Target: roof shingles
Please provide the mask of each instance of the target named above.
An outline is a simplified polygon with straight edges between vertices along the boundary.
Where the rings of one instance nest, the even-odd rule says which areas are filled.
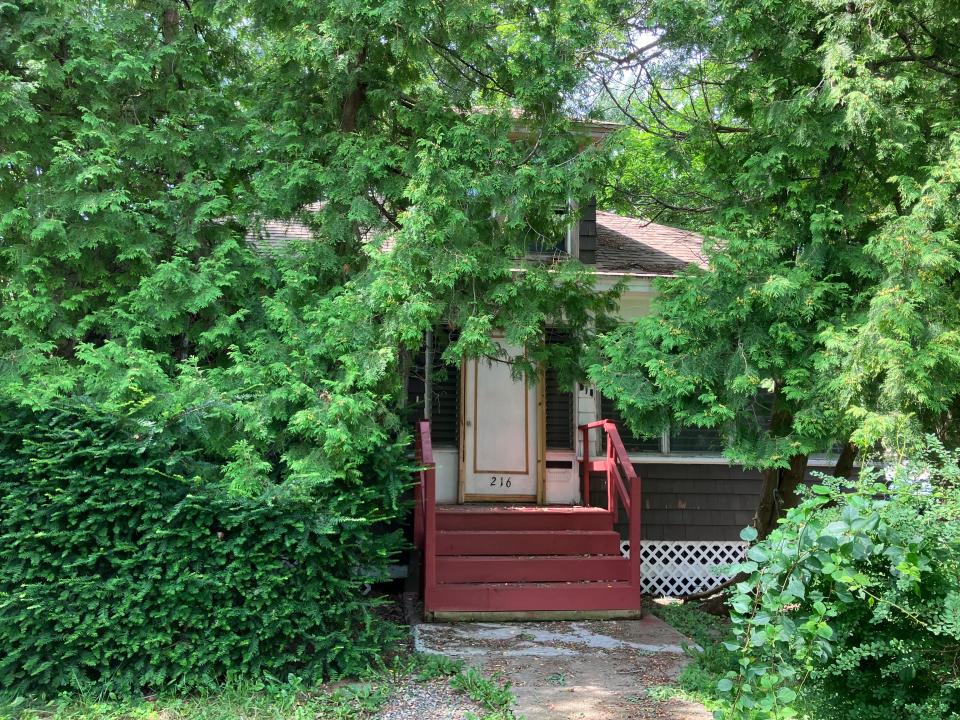
[[[695,233],[634,218],[629,218],[599,210],[596,214],[597,230],[597,252],[596,265],[597,271],[633,275],[672,275],[692,264],[707,267],[702,251],[703,237]]]
[[[610,212],[596,211],[597,235],[596,271],[627,275],[673,275],[691,264],[707,267],[702,252],[703,237],[695,233],[642,220],[620,216]],[[308,240],[313,237],[310,228],[298,220],[266,221],[260,231],[248,233],[247,240],[262,252],[276,252],[285,248],[290,242]],[[381,249],[392,249],[391,237]]]

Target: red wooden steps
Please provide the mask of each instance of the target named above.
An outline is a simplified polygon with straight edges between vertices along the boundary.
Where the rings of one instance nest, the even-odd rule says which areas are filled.
[[[455,614],[522,613],[525,617],[538,612],[624,612],[640,614],[640,589],[631,586],[631,563],[620,555],[620,535],[614,531],[612,515],[603,508],[563,507],[458,505],[436,507],[435,558],[435,583],[428,592],[427,613]]]
[[[566,582],[589,581],[628,581],[630,577],[629,561],[619,556],[587,556],[583,557],[561,556],[519,556],[457,556],[437,557],[437,572],[443,583]]]
[[[491,583],[447,584],[439,585],[434,592],[432,602],[434,611],[483,611],[498,612],[565,611],[575,610],[592,611],[628,609],[639,609],[639,594],[628,582],[581,583]]]
[[[614,531],[538,530],[531,531],[483,530],[446,530],[437,532],[437,556],[455,555],[614,555],[619,553],[620,536]]]
[[[417,421],[415,450],[418,465],[414,509],[414,545],[422,552],[424,613],[427,619],[549,619],[587,617],[639,618],[641,607],[640,556],[641,484],[614,423],[605,419],[580,425],[584,450],[590,446],[590,431],[602,430],[606,437],[606,459],[594,459],[588,454],[579,462],[585,497],[589,497],[590,472],[598,471],[606,473],[607,501],[604,508],[479,505],[438,506],[436,500],[436,470],[429,420]],[[614,529],[614,512],[626,511],[632,556],[628,561],[619,556],[620,536]]]
[[[604,508],[515,506],[498,507],[487,505],[462,505],[458,506],[438,506],[436,516],[437,530],[511,530],[522,531],[545,530],[612,530],[612,523],[609,512]]]

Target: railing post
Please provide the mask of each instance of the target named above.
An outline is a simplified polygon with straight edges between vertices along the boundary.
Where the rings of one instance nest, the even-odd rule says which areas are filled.
[[[424,519],[423,515],[424,493],[424,472],[422,468],[416,472],[417,483],[414,489],[414,522],[413,535],[414,547],[418,550],[423,551],[424,545]],[[418,465],[423,463],[421,432],[419,426],[416,428],[415,445],[415,458]]]
[[[432,451],[431,423],[427,419],[416,423],[416,450],[417,460],[421,467],[415,514],[415,539],[419,533],[423,562],[423,570],[422,575],[424,608],[425,614],[433,610],[433,597],[436,587],[436,469]]]
[[[582,431],[582,459],[581,463],[582,471],[583,497],[583,502],[584,506],[590,506],[590,460],[591,456],[589,442],[589,429],[583,426]]]
[[[641,501],[641,484],[640,477],[631,466],[632,472],[628,473],[630,484],[630,515],[629,522],[631,573],[631,584],[635,591],[639,608],[641,600],[641,519],[642,514]]]
[[[610,431],[606,423],[603,428],[606,439],[606,464],[607,486],[607,507],[613,517],[615,523],[619,517],[619,509],[616,500],[616,490],[614,486],[614,453],[613,442]]]
[[[436,586],[436,529],[435,466],[431,464],[424,473],[425,489],[425,507],[424,511],[425,517],[424,560],[424,612],[432,612],[434,606],[433,597]]]

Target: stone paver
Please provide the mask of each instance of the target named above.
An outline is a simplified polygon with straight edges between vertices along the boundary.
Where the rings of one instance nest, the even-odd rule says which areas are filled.
[[[649,695],[648,689],[673,683],[688,659],[682,648],[687,639],[658,618],[649,615],[641,620],[521,623],[506,624],[492,623],[422,624],[414,627],[416,649],[463,660],[488,672],[499,673],[512,684],[518,702],[516,712],[527,720],[711,720],[711,714],[698,704],[675,699],[660,701]]]

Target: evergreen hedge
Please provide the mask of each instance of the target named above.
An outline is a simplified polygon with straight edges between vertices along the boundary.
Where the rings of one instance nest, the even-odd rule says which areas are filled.
[[[304,678],[355,671],[373,658],[391,632],[371,611],[371,602],[362,597],[360,567],[372,556],[387,559],[399,540],[362,517],[348,517],[354,500],[343,488],[301,496],[277,493],[254,499],[233,496],[220,487],[185,477],[186,458],[170,434],[145,432],[143,425],[77,405],[41,412],[0,406],[0,649],[0,691],[46,695],[93,686],[120,692],[173,687],[186,690],[236,678],[295,673]]]

